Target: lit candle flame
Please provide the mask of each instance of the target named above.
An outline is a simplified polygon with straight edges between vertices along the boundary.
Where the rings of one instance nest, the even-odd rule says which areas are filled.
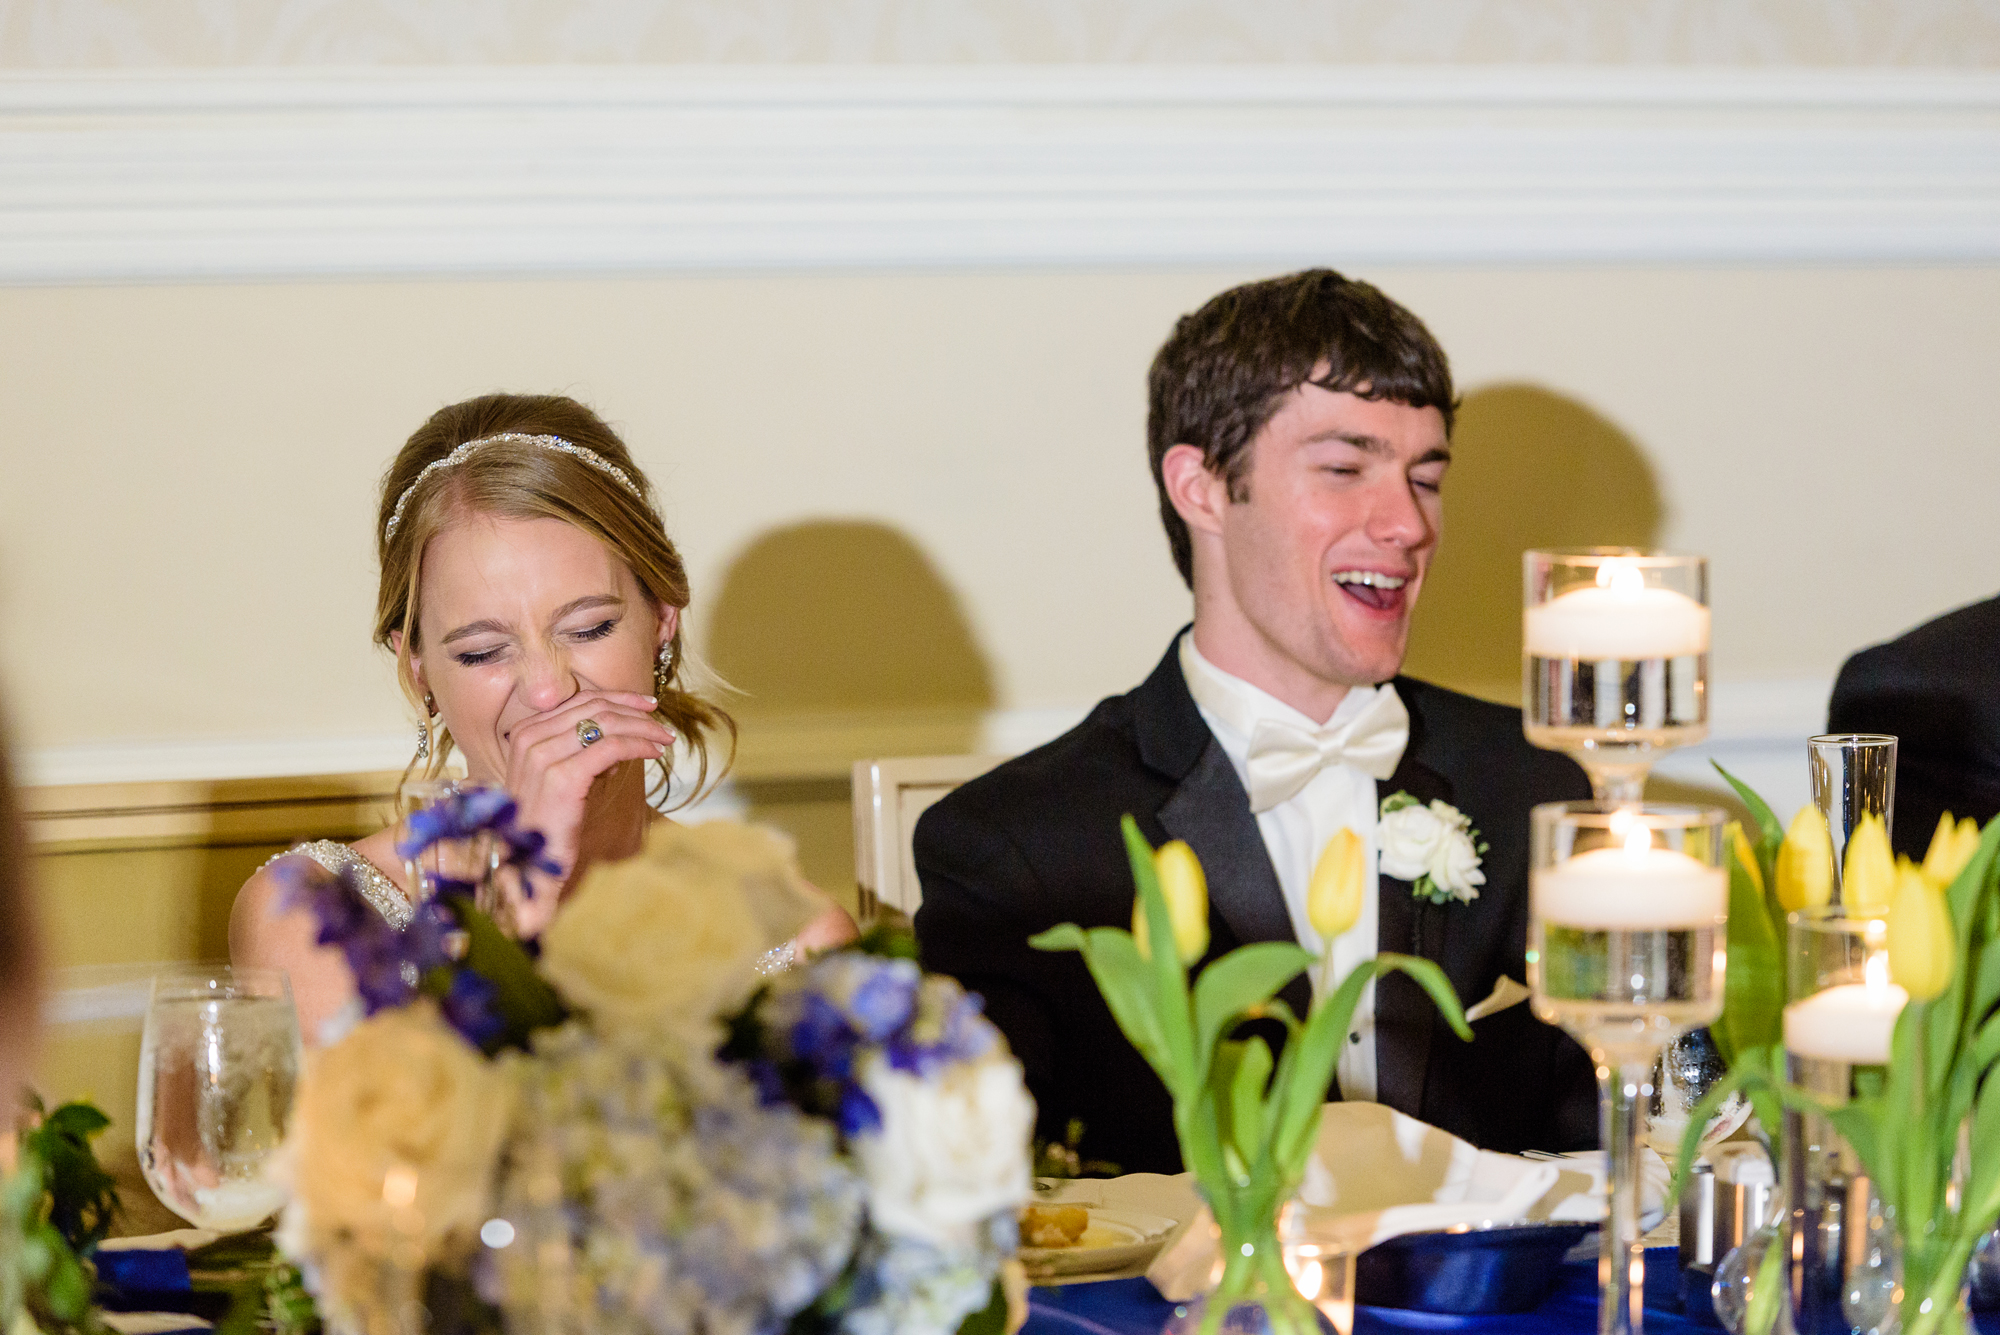
[[[1889,985],[1888,958],[1886,951],[1874,951],[1867,954],[1864,963],[1864,983],[1870,993],[1877,996],[1884,995]]]
[[[1635,565],[1627,561],[1612,559],[1601,563],[1596,571],[1595,580],[1598,587],[1610,589],[1615,595],[1630,597],[1643,592],[1646,586],[1643,572]]]

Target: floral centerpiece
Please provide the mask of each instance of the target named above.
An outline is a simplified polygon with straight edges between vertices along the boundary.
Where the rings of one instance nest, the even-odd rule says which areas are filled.
[[[531,952],[498,933],[464,893],[447,894],[398,937],[349,912],[350,895],[316,878],[297,889],[319,914],[322,938],[365,964],[364,1019],[308,1062],[280,1169],[293,1191],[277,1236],[336,1325],[365,1332],[405,1332],[420,1309],[433,1329],[727,1335],[796,1331],[880,1335],[1003,1329],[1008,1308],[1000,1278],[1015,1245],[1016,1208],[1028,1198],[1033,1105],[997,1031],[955,982],[921,973],[906,939],[881,936],[770,978],[758,961],[793,935],[815,911],[781,838],[737,824],[657,827],[635,859],[591,869]]]
[[[1832,852],[1823,818],[1809,807],[1785,831],[1760,797],[1731,778],[1759,826],[1759,839],[1733,835],[1729,981],[1724,1017],[1715,1029],[1731,1069],[1691,1116],[1675,1177],[1684,1181],[1708,1117],[1739,1089],[1750,1096],[1774,1139],[1781,1106],[1820,1114],[1844,1137],[1866,1169],[1900,1240],[1900,1324],[1907,1335],[1966,1329],[1959,1297],[1970,1257],[2000,1219],[2000,918],[2000,819],[1980,831],[1973,822],[1943,817],[1922,865],[1892,857],[1885,829],[1878,818],[1864,818],[1848,842],[1842,877],[1843,902],[1855,911],[1883,918],[1890,980],[1909,994],[1895,1023],[1887,1067],[1855,1067],[1853,1097],[1838,1105],[1788,1082],[1782,1035],[1784,914],[1824,906],[1830,901]],[[1746,1316],[1751,1330],[1770,1331],[1779,1315],[1784,1248],[1765,1251]],[[1737,935],[1740,915],[1750,935]]]
[[[1128,815],[1122,829],[1137,889],[1132,930],[1062,924],[1030,940],[1038,949],[1079,950],[1120,1029],[1157,1072],[1172,1097],[1175,1128],[1185,1163],[1213,1213],[1222,1238],[1223,1272],[1201,1318],[1200,1335],[1214,1335],[1235,1304],[1261,1303],[1274,1335],[1301,1335],[1318,1330],[1316,1315],[1292,1285],[1277,1238],[1277,1215],[1302,1183],[1339,1051],[1364,988],[1376,975],[1400,969],[1422,985],[1461,1039],[1472,1037],[1451,984],[1433,962],[1386,952],[1354,968],[1335,986],[1329,977],[1309,1015],[1301,1021],[1276,994],[1294,977],[1318,963],[1325,976],[1334,939],[1355,925],[1371,881],[1364,845],[1350,829],[1337,832],[1319,858],[1308,889],[1308,918],[1329,946],[1322,960],[1291,941],[1247,944],[1207,964],[1191,982],[1187,968],[1206,953],[1209,942],[1207,891],[1201,864],[1188,844],[1175,840],[1154,851]],[[1239,1035],[1239,1025],[1254,1019],[1276,1020],[1286,1035],[1279,1055],[1259,1034]]]

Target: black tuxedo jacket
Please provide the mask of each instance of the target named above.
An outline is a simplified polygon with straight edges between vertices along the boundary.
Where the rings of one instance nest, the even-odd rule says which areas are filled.
[[[1176,644],[1137,690],[1104,701],[1072,732],[963,786],[930,808],[915,831],[915,858],[924,896],[915,921],[925,967],[949,974],[985,997],[987,1013],[1006,1034],[1038,1102],[1040,1134],[1060,1139],[1070,1118],[1083,1121],[1085,1153],[1133,1171],[1178,1172],[1181,1166],[1166,1089],[1117,1028],[1078,954],[1033,951],[1026,939],[1058,922],[1129,927],[1135,890],[1119,830],[1120,815],[1131,813],[1151,843],[1185,839],[1204,863],[1210,890],[1211,947],[1204,963],[1246,942],[1294,939],[1282,892],[1241,782],[1186,690]],[[1536,802],[1589,797],[1589,783],[1572,761],[1526,744],[1518,712],[1405,678],[1393,683],[1411,715],[1411,740],[1396,772],[1378,791],[1447,801],[1466,813],[1488,843],[1481,894],[1471,904],[1418,902],[1406,881],[1379,880],[1379,949],[1438,961],[1467,1007],[1487,997],[1503,974],[1523,980],[1527,910],[1528,811]],[[1377,1099],[1489,1149],[1573,1150],[1597,1144],[1596,1086],[1590,1059],[1566,1035],[1535,1020],[1525,1002],[1474,1023],[1472,1044],[1457,1039],[1416,984],[1397,973],[1379,981],[1376,1001]],[[1282,994],[1302,1017],[1311,997],[1303,974]]]
[[[2000,812],[2000,597],[1944,614],[1888,643],[1857,652],[1841,667],[1829,708],[1828,732],[1873,732],[1899,737],[1893,841],[1897,851],[1921,860],[1943,811],[1984,823]]]

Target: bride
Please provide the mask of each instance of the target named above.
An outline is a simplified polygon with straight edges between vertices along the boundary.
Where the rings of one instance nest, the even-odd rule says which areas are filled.
[[[587,407],[563,397],[490,395],[440,409],[408,440],[385,476],[376,530],[380,570],[375,639],[395,655],[402,690],[421,715],[413,771],[436,777],[453,747],[463,752],[470,781],[504,787],[518,801],[520,826],[541,831],[560,874],[531,873],[533,894],[511,898],[502,914],[524,938],[540,934],[564,894],[592,864],[632,856],[660,815],[649,800],[648,764],[659,766],[653,789],[663,793],[678,741],[695,766],[694,793],[709,779],[717,733],[734,743],[734,721],[684,686],[681,614],[690,599],[683,565],[653,503],[650,486],[615,433]],[[310,913],[285,907],[283,880],[268,863],[239,890],[229,923],[232,962],[287,969],[306,1039],[353,995],[353,982],[338,949],[318,946]],[[371,905],[398,928],[412,917],[411,888],[387,828],[348,846],[327,841],[299,845],[281,857],[308,857],[331,871],[354,865]],[[852,938],[854,922],[832,901],[793,944],[819,949]]]

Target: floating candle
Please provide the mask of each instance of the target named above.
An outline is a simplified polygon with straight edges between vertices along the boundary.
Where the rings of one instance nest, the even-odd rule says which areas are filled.
[[[1891,983],[1851,983],[1832,986],[1785,1007],[1783,1014],[1784,1047],[1795,1056],[1860,1065],[1886,1065],[1889,1061],[1894,1025],[1909,996],[1903,988]]]
[[[1532,889],[1534,913],[1545,923],[1589,930],[1656,930],[1689,929],[1715,925],[1726,917],[1727,890],[1725,873],[1679,851],[1640,845],[1592,849],[1534,874]],[[1641,842],[1648,836],[1641,830],[1636,837]]]
[[[1535,657],[1592,661],[1672,658],[1709,652],[1711,614],[1703,604],[1675,590],[1648,586],[1638,567],[1609,560],[1598,569],[1598,586],[1578,588],[1526,609],[1524,616],[1524,652]]]

